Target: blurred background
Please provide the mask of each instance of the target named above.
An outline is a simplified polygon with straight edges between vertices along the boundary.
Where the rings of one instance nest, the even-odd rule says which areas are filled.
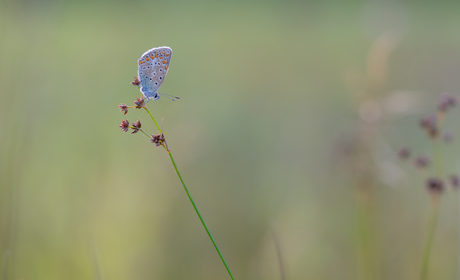
[[[123,133],[118,126],[122,119],[143,120],[143,128],[150,134],[158,132],[145,111],[131,109],[125,117],[116,106],[122,103],[129,104],[142,94],[130,84],[137,72],[137,60],[147,49],[168,45],[174,50],[169,72],[160,91],[182,97],[174,103],[164,97],[147,105],[162,125],[167,141],[188,187],[236,279],[282,279],[277,258],[283,259],[285,279],[417,279],[431,200],[424,185],[433,168],[418,172],[410,161],[399,161],[397,153],[400,146],[408,146],[414,155],[432,155],[431,141],[418,126],[419,118],[434,112],[440,92],[456,94],[460,91],[460,2],[400,1],[22,1],[0,1],[0,221],[1,279],[230,279],[183,190],[165,150],[155,148],[144,135]],[[431,279],[457,279],[459,250],[459,193],[449,189],[443,195],[429,273]],[[445,126],[454,132],[454,142],[443,144],[445,176],[459,171],[458,108],[447,114]],[[281,254],[274,247],[279,242]]]

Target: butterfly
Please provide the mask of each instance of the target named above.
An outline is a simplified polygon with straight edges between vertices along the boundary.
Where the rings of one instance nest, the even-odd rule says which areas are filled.
[[[180,98],[166,94],[157,92],[161,86],[169,69],[172,53],[172,49],[166,46],[151,49],[144,53],[138,60],[138,75],[140,90],[147,102],[151,99],[156,100],[162,95],[172,100],[178,99]]]

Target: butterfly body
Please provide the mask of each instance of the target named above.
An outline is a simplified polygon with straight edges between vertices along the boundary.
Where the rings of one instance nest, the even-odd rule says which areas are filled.
[[[140,84],[140,91],[143,95],[147,102],[151,99],[155,100],[159,98],[159,93],[157,92],[162,84],[164,80],[169,69],[169,66],[172,54],[172,49],[165,46],[151,49],[146,52],[139,58],[138,63],[138,77]]]

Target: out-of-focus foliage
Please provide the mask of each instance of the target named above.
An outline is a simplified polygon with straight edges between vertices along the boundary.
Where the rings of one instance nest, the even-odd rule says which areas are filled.
[[[157,133],[146,112],[132,110],[124,117],[116,107],[121,103],[130,104],[141,93],[129,83],[137,71],[137,58],[150,48],[166,45],[173,49],[172,62],[161,91],[182,97],[176,103],[164,98],[147,104],[161,124],[181,172],[201,212],[237,279],[280,279],[270,227],[278,237],[288,279],[415,279],[418,274],[429,204],[423,178],[408,164],[397,161],[397,149],[408,144],[415,154],[431,154],[431,143],[418,126],[418,118],[434,110],[440,92],[460,93],[460,2],[439,2],[292,1],[0,1],[0,246],[2,279],[230,279],[191,206],[163,149],[157,149],[142,134],[128,135],[117,127],[122,119],[142,120],[147,133]],[[459,230],[457,193],[449,190],[443,198],[430,272],[432,279],[452,279],[457,276]],[[445,121],[454,133],[454,141],[445,147],[445,173],[459,171],[458,112],[455,108]]]

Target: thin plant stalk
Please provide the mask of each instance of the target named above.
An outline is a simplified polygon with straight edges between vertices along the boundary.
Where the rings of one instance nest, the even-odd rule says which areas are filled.
[[[274,229],[272,228],[270,228],[270,232],[272,236],[274,242],[276,253],[278,264],[280,275],[280,280],[284,280],[286,279],[284,269],[283,259],[281,251],[281,247],[277,236]]]
[[[431,251],[436,229],[439,210],[439,194],[432,194],[431,201],[430,212],[427,227],[421,265],[420,280],[424,280],[427,279],[428,271],[430,260]],[[434,154],[434,160],[436,172],[439,178],[443,178],[443,160],[441,144],[439,139],[432,139]],[[438,113],[437,120],[439,127],[442,127],[443,121],[443,115]]]
[[[436,174],[439,178],[443,178],[443,167],[444,163],[443,160],[443,156],[441,144],[439,137],[438,138],[434,138],[432,139],[434,154],[434,161],[436,169]],[[438,131],[443,131],[444,122],[445,116],[445,114],[441,112],[438,112],[436,117],[437,121]]]
[[[432,245],[434,239],[437,222],[438,215],[439,211],[439,198],[437,195],[433,195],[432,200],[427,228],[426,236],[425,239],[425,243],[423,251],[421,270],[420,276],[420,280],[424,280],[427,279],[428,270],[429,264]]]
[[[163,134],[160,127],[152,115],[146,107],[144,105],[144,108],[150,116],[154,122],[158,129],[161,134]]]
[[[458,258],[458,265],[457,278],[460,280],[460,258]],[[458,245],[459,243],[458,247],[459,246],[458,250],[460,253],[460,227],[459,230],[459,238]],[[458,192],[458,197],[459,195],[458,201],[460,201],[460,192]],[[459,227],[460,225],[460,220],[459,221]],[[460,214],[460,209],[459,208],[459,212]],[[460,219],[460,215],[459,216]],[[460,207],[460,204],[459,205]]]
[[[357,279],[369,280],[372,279],[379,279],[377,254],[378,248],[374,221],[375,215],[375,195],[372,183],[365,184],[361,180],[359,187],[355,189],[356,209],[356,225],[357,241],[356,239],[357,249],[358,272]]]
[[[165,145],[164,147],[168,153],[170,158],[178,177],[179,178],[188,197],[200,220],[207,233],[222,261],[226,269],[232,280],[236,280],[235,279],[223,256],[220,251],[213,237],[208,228],[197,207],[189,192],[183,179],[178,169],[174,159],[170,150],[165,140]],[[163,134],[160,127],[152,115],[146,107],[144,107],[144,108],[150,116],[156,125],[161,135],[162,134]]]

